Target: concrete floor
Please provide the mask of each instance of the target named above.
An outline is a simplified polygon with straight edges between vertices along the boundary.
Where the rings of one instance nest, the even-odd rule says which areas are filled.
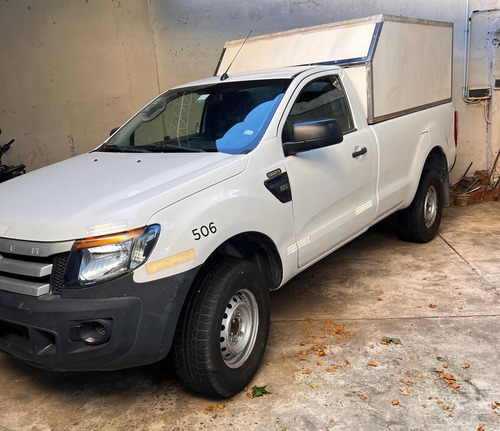
[[[484,423],[484,431],[500,430],[500,380],[499,366],[500,354],[500,202],[445,209],[440,236],[429,244],[419,245],[400,242],[394,234],[393,220],[388,220],[300,275],[272,296],[272,321],[270,339],[263,365],[251,385],[266,386],[272,395],[251,399],[244,392],[229,400],[205,399],[186,392],[169,374],[164,363],[112,373],[57,374],[33,368],[0,353],[0,430],[149,430],[196,430],[211,429],[260,430],[476,430]],[[380,344],[383,337],[398,338],[402,344]]]

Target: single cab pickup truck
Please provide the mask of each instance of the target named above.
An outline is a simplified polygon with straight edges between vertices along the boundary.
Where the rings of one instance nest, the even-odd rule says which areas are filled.
[[[448,173],[455,156],[457,120],[451,100],[451,24],[382,16],[258,37],[242,42],[227,42],[216,76],[176,87],[158,96],[92,151],[0,184],[0,349],[34,365],[58,371],[113,370],[161,361],[172,350],[177,375],[187,388],[212,396],[231,396],[243,388],[256,373],[266,348],[270,319],[270,292],[392,213],[398,212],[400,237],[407,241],[428,242],[436,235],[448,193]]]

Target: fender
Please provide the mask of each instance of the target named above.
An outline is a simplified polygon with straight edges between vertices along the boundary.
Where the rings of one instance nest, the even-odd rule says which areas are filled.
[[[449,118],[450,126],[450,130],[443,129],[442,125],[446,122],[441,119],[430,124],[427,130],[421,134],[419,146],[422,150],[413,160],[409,175],[411,182],[403,208],[410,205],[416,193],[420,179],[424,170],[435,170],[441,177],[444,195],[449,200],[449,192],[448,188],[449,182],[448,175],[449,167],[453,160],[455,153],[455,147],[451,139],[453,123],[453,107],[450,105],[446,105],[450,109],[444,109],[437,113]]]
[[[134,281],[143,282],[155,280],[175,275],[203,265],[215,250],[230,238],[245,232],[255,232],[263,234],[272,240],[277,249],[283,264],[285,274],[297,267],[296,256],[285,253],[290,241],[290,234],[293,230],[291,211],[291,203],[283,204],[265,189],[265,185],[255,180],[253,172],[245,171],[244,173],[204,190],[158,212],[151,217],[149,224],[158,223],[162,226],[159,240],[147,263],[134,272]],[[257,191],[251,191],[256,187],[264,189]]]

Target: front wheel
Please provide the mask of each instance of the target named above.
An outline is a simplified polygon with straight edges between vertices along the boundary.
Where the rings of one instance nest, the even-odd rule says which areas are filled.
[[[258,369],[266,347],[270,320],[270,302],[268,289],[258,269],[250,263],[243,260],[229,258],[215,264],[202,278],[190,299],[176,335],[175,348],[175,363],[178,377],[187,388],[209,396],[231,397],[244,388],[253,377]]]
[[[424,171],[415,196],[410,206],[398,213],[398,231],[400,238],[406,241],[421,243],[425,243],[433,239],[436,235],[438,231],[441,219],[443,206],[443,195],[440,177],[435,171]]]

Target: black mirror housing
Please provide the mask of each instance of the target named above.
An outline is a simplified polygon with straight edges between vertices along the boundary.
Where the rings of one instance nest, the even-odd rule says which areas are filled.
[[[290,135],[290,142],[284,143],[285,156],[294,155],[298,153],[337,144],[343,142],[343,133],[337,121],[333,119],[321,119],[298,122],[293,125]]]

